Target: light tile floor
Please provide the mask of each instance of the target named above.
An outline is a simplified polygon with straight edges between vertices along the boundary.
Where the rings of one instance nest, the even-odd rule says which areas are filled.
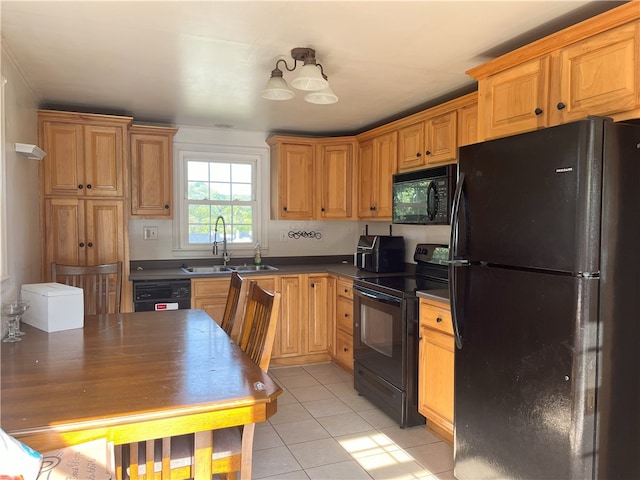
[[[253,479],[302,479],[325,480],[392,479],[454,480],[453,472],[453,448],[421,426],[403,429],[354,390],[352,377],[336,366],[328,363],[297,367],[271,367],[269,373],[285,390],[278,400],[278,411],[270,420],[257,425],[254,440]]]

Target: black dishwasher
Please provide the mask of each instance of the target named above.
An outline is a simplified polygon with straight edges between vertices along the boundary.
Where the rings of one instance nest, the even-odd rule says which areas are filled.
[[[138,312],[145,311],[161,311],[168,310],[187,309],[191,308],[191,284],[190,280],[150,280],[146,281],[133,281],[134,295],[134,311]]]

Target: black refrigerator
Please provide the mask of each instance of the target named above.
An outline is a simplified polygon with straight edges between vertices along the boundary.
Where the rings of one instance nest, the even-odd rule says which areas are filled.
[[[640,479],[640,125],[614,123],[608,119],[592,117],[581,121],[460,148],[458,180],[452,214],[450,292],[457,348],[455,354],[455,387],[454,474],[458,480],[501,479]]]

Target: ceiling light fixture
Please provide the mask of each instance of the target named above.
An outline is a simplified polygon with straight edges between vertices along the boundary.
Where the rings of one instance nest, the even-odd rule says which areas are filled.
[[[285,59],[279,59],[276,63],[275,69],[271,71],[271,76],[262,92],[262,97],[271,100],[287,100],[292,98],[296,95],[289,87],[283,76],[283,72],[278,66],[283,61],[286,70],[291,72],[295,70],[299,62],[304,63],[297,76],[291,81],[291,85],[297,89],[309,92],[304,98],[306,102],[317,104],[330,104],[338,102],[338,98],[332,90],[324,73],[322,65],[316,62],[315,53],[315,49],[299,47],[291,50],[291,55],[294,60],[294,65],[290,69]]]

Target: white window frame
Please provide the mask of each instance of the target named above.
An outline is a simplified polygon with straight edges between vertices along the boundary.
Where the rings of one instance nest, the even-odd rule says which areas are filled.
[[[255,196],[254,227],[254,242],[246,243],[229,244],[228,249],[232,257],[252,257],[256,243],[260,243],[262,251],[268,250],[268,221],[269,209],[268,186],[269,171],[268,166],[268,150],[254,147],[244,147],[192,144],[176,144],[174,154],[176,161],[174,167],[174,177],[176,181],[175,205],[179,208],[174,211],[174,228],[173,249],[174,255],[195,256],[203,256],[207,257],[212,255],[212,245],[188,245],[188,208],[186,184],[187,174],[187,160],[202,160],[213,159],[230,162],[238,161],[253,164]]]
[[[5,85],[7,81],[4,76],[0,76],[0,170],[0,282],[4,282],[9,279],[8,257],[7,218],[7,204],[6,181],[6,166],[5,107]]]

